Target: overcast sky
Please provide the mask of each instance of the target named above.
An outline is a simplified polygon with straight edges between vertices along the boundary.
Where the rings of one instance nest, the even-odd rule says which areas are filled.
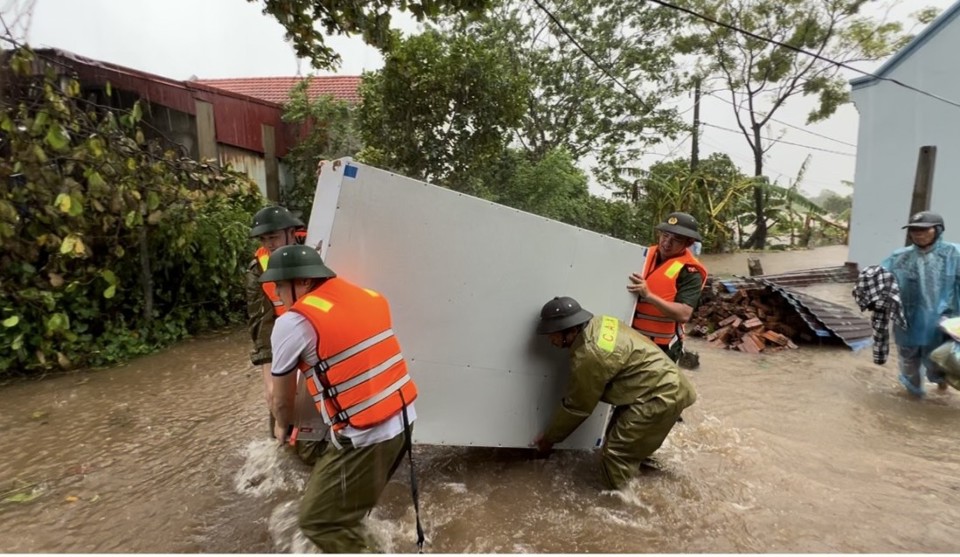
[[[312,70],[307,62],[298,62],[277,21],[261,12],[260,4],[239,0],[37,0],[28,37],[33,46],[51,47],[176,79],[274,76],[305,74]],[[785,144],[776,145],[767,155],[767,174],[785,186],[797,172],[808,153],[813,156],[802,189],[813,196],[826,187],[843,194],[851,193],[840,184],[842,180],[853,181],[855,146],[858,118],[855,107],[846,104],[828,121],[808,127],[803,124],[812,103],[796,99],[777,113],[774,118],[840,141],[836,142],[777,124],[767,135],[786,130],[783,140],[844,153],[848,155],[822,152]],[[333,38],[330,42],[344,59],[338,74],[357,75],[366,70],[377,70],[382,64],[382,56],[358,39]],[[701,139],[701,157],[715,151],[726,152],[748,173],[752,172],[752,158],[743,136],[706,126]],[[731,105],[707,97],[701,104],[701,118],[704,122],[735,129]],[[905,0],[890,12],[892,18],[907,21],[907,15],[926,5],[944,9],[954,0]],[[655,147],[656,154],[644,160],[648,164],[667,156],[688,156],[690,141]],[[680,98],[674,101],[681,111],[692,107],[692,98]],[[397,22],[404,31],[414,31],[417,26],[407,19]],[[0,0],[0,6],[5,6],[27,0]],[[876,64],[861,66],[866,70],[875,69]]]

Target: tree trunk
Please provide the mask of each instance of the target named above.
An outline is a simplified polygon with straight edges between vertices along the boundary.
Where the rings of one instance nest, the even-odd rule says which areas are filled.
[[[149,253],[146,217],[146,207],[144,202],[141,202],[141,212],[144,216],[144,221],[139,228],[138,235],[140,255],[141,277],[141,284],[144,296],[143,317],[145,324],[151,324],[153,317],[153,307],[154,303],[153,294],[153,284]]]
[[[691,173],[695,173],[699,163],[699,137],[700,115],[701,84],[699,76],[695,81],[693,122],[691,156],[690,167]]]
[[[767,229],[765,217],[765,208],[764,189],[759,183],[754,186],[754,207],[756,220],[755,225],[755,229],[747,243],[747,247],[763,250],[765,249],[767,234]],[[762,179],[763,173],[763,148],[761,143],[760,128],[759,124],[753,124],[753,130],[754,138],[753,151],[755,166],[755,171],[754,175],[758,180]]]

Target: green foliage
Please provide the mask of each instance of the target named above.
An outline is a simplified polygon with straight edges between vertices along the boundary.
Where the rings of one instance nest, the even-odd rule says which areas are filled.
[[[645,243],[651,239],[649,223],[642,220],[636,207],[628,202],[604,199],[590,194],[586,176],[574,163],[572,156],[563,149],[554,149],[544,154],[542,158],[536,160],[527,152],[516,150],[504,150],[498,163],[482,174],[480,181],[488,186],[482,195],[489,200],[599,233],[637,243]]]
[[[328,94],[312,100],[307,96],[311,78],[309,77],[300,82],[290,93],[290,98],[284,107],[283,120],[298,125],[299,138],[295,146],[289,150],[285,160],[292,173],[293,186],[281,191],[281,204],[291,210],[301,212],[304,223],[309,221],[315,189],[318,164],[322,161],[356,155],[362,147],[356,121],[355,108],[345,101],[338,101]]]
[[[56,77],[51,70],[42,75],[33,75],[34,55],[23,48],[12,54],[2,76],[5,87],[0,114],[0,185],[0,373],[107,364],[150,351],[205,328],[222,326],[241,317],[243,289],[241,270],[252,252],[247,233],[251,215],[262,204],[256,186],[243,176],[182,158],[143,137],[140,104],[124,114],[108,111],[84,101],[78,81]]]
[[[842,196],[831,190],[824,190],[812,200],[818,205],[823,208],[826,212],[836,217],[842,218],[845,214],[848,214],[852,206],[852,195]]]
[[[448,37],[434,30],[401,41],[387,57],[382,70],[364,77],[359,117],[365,149],[358,158],[368,163],[393,170],[408,176],[457,189],[469,193],[480,194],[480,183],[471,178],[481,169],[495,162],[506,144],[509,131],[517,126],[524,110],[522,93],[525,89],[525,76],[512,68],[503,46],[489,40],[480,40],[465,36]]]
[[[926,25],[930,23],[939,15],[940,11],[937,7],[927,7],[910,14],[919,24]]]
[[[734,247],[734,223],[739,209],[748,197],[754,183],[753,179],[743,175],[739,169],[726,155],[715,153],[700,162],[696,170],[691,170],[689,159],[677,159],[654,164],[646,171],[635,169],[623,169],[625,174],[635,179],[635,189],[621,193],[620,197],[630,197],[636,202],[641,218],[650,224],[646,234],[652,238],[654,225],[662,221],[669,212],[680,211],[689,213],[699,220],[704,251],[712,252],[725,251]]]
[[[674,43],[680,53],[696,55],[700,60],[704,78],[720,82],[754,156],[754,176],[763,176],[764,154],[775,144],[761,140],[761,131],[790,98],[797,96],[813,96],[818,102],[808,115],[808,124],[831,117],[840,105],[849,101],[845,79],[836,64],[699,20],[691,21],[687,33],[678,35]],[[686,0],[683,4],[713,18],[777,42],[818,54],[824,58],[843,63],[880,59],[900,49],[910,37],[903,32],[902,23],[881,21],[859,14],[867,0]],[[754,215],[758,225],[749,245],[762,249],[766,242],[765,214],[764,201],[766,194],[759,182],[754,193]]]
[[[516,134],[522,147],[537,158],[553,149],[564,148],[576,162],[591,154],[597,161],[595,172],[600,181],[611,184],[618,177],[605,169],[615,169],[638,157],[645,147],[675,136],[683,128],[675,109],[661,107],[664,98],[677,91],[673,77],[676,64],[669,37],[676,29],[675,12],[641,1],[578,0],[563,2],[543,2],[562,25],[606,72],[595,65],[532,0],[508,0],[484,18],[463,27],[462,32],[493,40],[504,47],[514,69],[528,76],[527,86],[523,92],[526,111]]]
[[[390,28],[392,10],[410,14],[418,21],[459,13],[477,13],[486,8],[490,0],[359,0],[348,2],[333,0],[264,0],[264,13],[274,17],[286,30],[287,39],[291,41],[298,56],[312,60],[315,67],[323,69],[335,68],[339,63],[340,57],[326,42],[327,36],[342,35],[360,35],[369,44],[388,52],[396,43],[398,34]],[[254,3],[259,0],[247,0]]]

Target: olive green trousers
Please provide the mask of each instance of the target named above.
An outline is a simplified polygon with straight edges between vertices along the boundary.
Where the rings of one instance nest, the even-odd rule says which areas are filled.
[[[681,372],[678,388],[674,392],[655,397],[646,402],[616,407],[607,430],[601,456],[601,466],[602,478],[607,489],[620,489],[631,479],[637,475],[642,461],[659,449],[678,420],[683,410],[695,402],[696,394],[692,386]]]
[[[299,517],[299,525],[304,535],[320,548],[323,553],[365,553],[378,551],[362,523],[362,519],[373,509],[388,482],[402,461],[407,433],[402,432],[392,439],[366,447],[354,448],[347,438],[337,438],[343,448],[339,449],[328,442],[316,461],[301,502]]]

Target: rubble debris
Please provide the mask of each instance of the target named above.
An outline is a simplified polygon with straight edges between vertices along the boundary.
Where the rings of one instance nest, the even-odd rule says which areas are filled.
[[[710,345],[721,348],[734,349],[747,353],[776,352],[781,350],[798,348],[797,342],[809,342],[815,339],[809,334],[807,325],[794,307],[770,286],[753,285],[740,288],[730,296],[722,294],[722,286],[714,287],[709,283],[699,306],[687,326],[688,333],[692,336],[703,336]]]

